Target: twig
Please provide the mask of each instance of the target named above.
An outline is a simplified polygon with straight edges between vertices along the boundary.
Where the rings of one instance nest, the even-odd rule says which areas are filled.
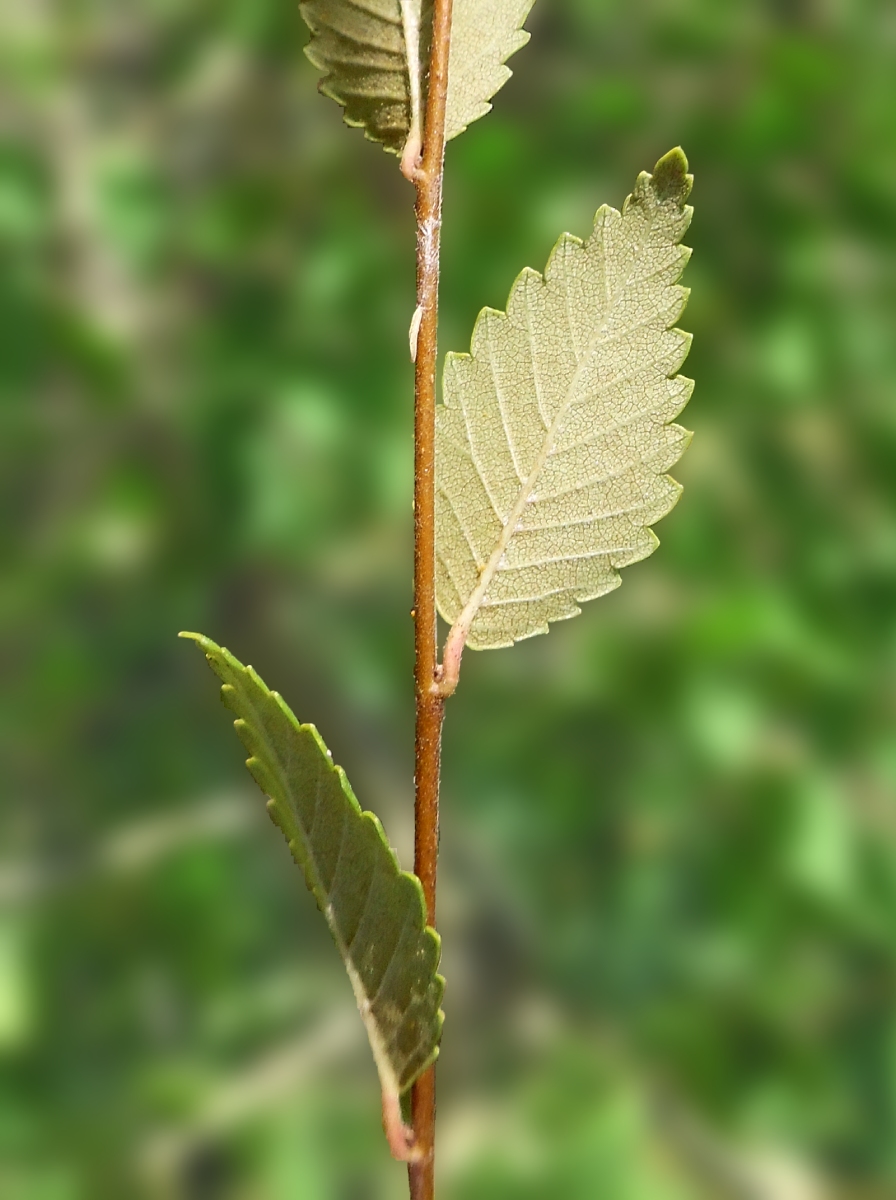
[[[421,160],[414,163],[403,161],[402,168],[416,186],[417,248],[417,302],[420,314],[416,342],[415,381],[415,515],[414,588],[416,725],[415,748],[415,870],[423,885],[428,922],[435,926],[441,729],[445,699],[432,691],[438,677],[435,587],[435,421],[439,263],[448,70],[452,0],[435,0],[428,89]],[[432,1067],[415,1083],[412,1094],[412,1115],[415,1143],[421,1153],[421,1160],[408,1166],[411,1200],[434,1200],[435,1072]]]

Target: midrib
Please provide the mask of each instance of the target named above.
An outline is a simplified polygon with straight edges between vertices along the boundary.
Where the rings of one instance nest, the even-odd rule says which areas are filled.
[[[541,449],[529,474],[523,482],[517,499],[500,535],[494,551],[480,573],[480,579],[454,626],[468,633],[500,564],[502,558],[516,531],[516,527],[534,489],[537,479],[548,458],[560,424],[567,413],[575,395],[583,373],[600,340],[600,333],[596,332],[581,355],[577,355],[577,366],[562,403],[547,432]],[[606,311],[608,321],[610,312],[630,284],[634,274],[634,267],[625,281],[612,295],[607,295]],[[644,233],[634,259],[634,264],[638,263],[648,236],[653,229],[656,213]],[[570,339],[575,353],[572,324],[567,315],[570,326]],[[508,442],[513,450],[508,429]],[[527,298],[527,318],[529,309]],[[532,338],[530,327],[530,343]]]

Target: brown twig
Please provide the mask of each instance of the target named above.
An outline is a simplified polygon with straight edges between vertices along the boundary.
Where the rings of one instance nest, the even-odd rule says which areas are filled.
[[[415,536],[414,569],[416,731],[415,741],[415,870],[423,885],[428,922],[435,926],[438,843],[440,744],[445,699],[432,691],[438,675],[435,587],[435,422],[439,261],[448,69],[452,0],[435,0],[428,91],[424,123],[422,156],[415,162],[406,154],[401,167],[415,183],[417,228],[417,327],[415,373]],[[411,1200],[434,1200],[435,1072],[432,1067],[413,1085],[412,1114],[415,1143],[422,1157],[408,1167]]]

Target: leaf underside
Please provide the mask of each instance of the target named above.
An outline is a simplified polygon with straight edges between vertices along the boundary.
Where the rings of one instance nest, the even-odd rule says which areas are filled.
[[[278,693],[271,692],[251,667],[245,667],[227,651],[200,634],[181,634],[195,641],[222,682],[222,700],[236,715],[234,726],[249,755],[246,765],[268,799],[268,813],[282,831],[342,955],[371,1044],[383,1091],[384,1110],[393,1103],[436,1058],[443,1019],[440,1008],[445,982],[437,972],[441,946],[437,933],[425,924],[425,907],[421,885],[415,875],[402,872],[376,815],[361,810],[341,767],[335,766],[314,725],[299,723]]]
[[[400,0],[305,0],[300,6],[301,13],[313,36],[304,51],[312,63],[324,73],[319,83],[319,90],[343,106],[345,123],[363,128],[367,137],[383,144],[386,149],[400,154],[413,121],[412,79]],[[429,53],[432,0],[425,0],[422,13],[420,0],[414,0],[412,6],[421,25],[419,50],[412,67],[418,81],[422,79]]]
[[[446,114],[446,140],[450,140],[465,130],[467,126],[491,110],[490,100],[511,76],[512,72],[505,64],[507,59],[529,41],[530,35],[522,27],[535,0],[491,0],[487,4],[480,0],[453,0],[452,30],[449,57],[449,79]]]
[[[412,13],[412,24],[419,24],[418,48],[407,38],[401,0],[305,0],[299,7],[312,35],[305,54],[323,74],[318,88],[343,107],[346,124],[363,127],[367,137],[400,155],[414,122],[414,91],[418,87],[421,105],[425,107],[432,26],[432,0],[405,0],[405,17]],[[535,0],[454,0],[446,116],[446,139],[453,138],[491,109],[490,100],[511,76],[505,61],[530,39],[522,25]]]
[[[549,622],[579,614],[579,605],[619,586],[618,568],[647,557],[659,543],[649,526],[672,509],[681,487],[665,473],[685,450],[691,435],[673,422],[691,395],[693,383],[677,373],[689,350],[691,336],[672,328],[684,309],[689,291],[676,284],[691,252],[679,244],[693,212],[685,203],[692,184],[683,153],[677,148],[640,176],[621,213],[605,205],[596,214],[593,232],[586,242],[564,234],[554,248],[543,276],[528,268],[514,281],[506,313],[484,308],[477,321],[469,354],[449,354],[444,365],[443,403],[437,413],[437,598],[441,616],[467,633],[466,644],[478,649],[503,646],[548,630]]]

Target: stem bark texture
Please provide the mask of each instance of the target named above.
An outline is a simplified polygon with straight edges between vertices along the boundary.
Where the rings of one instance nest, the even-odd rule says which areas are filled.
[[[452,0],[435,0],[433,34],[421,161],[402,165],[416,186],[417,250],[417,302],[420,315],[415,366],[414,590],[416,727],[415,740],[415,871],[422,882],[429,924],[435,927],[439,818],[440,747],[445,698],[433,692],[438,672],[435,584],[435,423],[439,265],[447,90]],[[421,1152],[420,1160],[408,1165],[411,1200],[434,1200],[435,1067],[420,1076],[412,1091],[412,1119],[416,1145]]]

